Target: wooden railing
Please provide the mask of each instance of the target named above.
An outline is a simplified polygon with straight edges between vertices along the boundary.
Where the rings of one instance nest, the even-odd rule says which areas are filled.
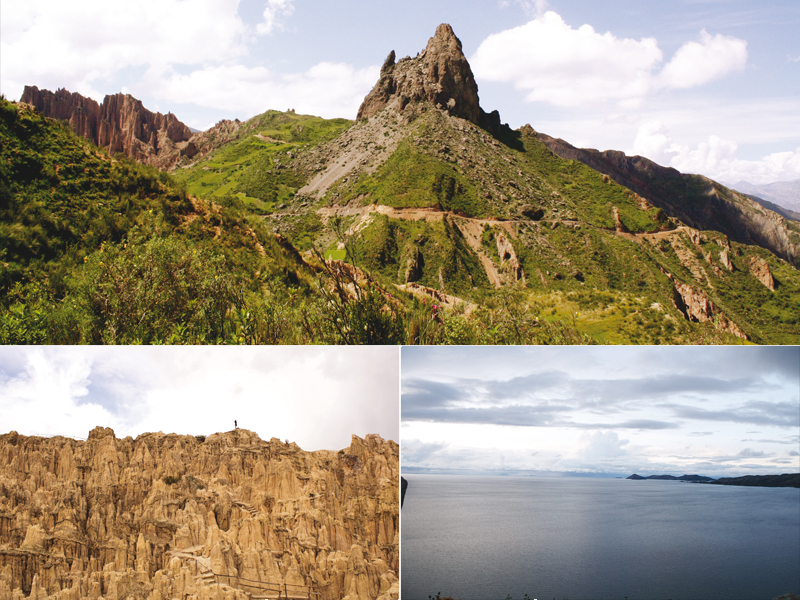
[[[272,583],[246,579],[238,576],[227,575],[212,573],[218,583],[224,583],[240,589],[250,594],[251,598],[256,599],[299,600],[314,600],[319,594],[315,586],[303,586],[295,584],[279,583]]]

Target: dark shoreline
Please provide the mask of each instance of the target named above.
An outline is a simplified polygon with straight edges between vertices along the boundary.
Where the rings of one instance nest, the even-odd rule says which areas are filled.
[[[800,473],[788,473],[779,475],[750,475],[738,477],[728,477],[716,479],[704,476],[696,475],[684,475],[680,477],[668,475],[652,475],[647,477],[643,477],[636,474],[631,475],[626,479],[635,480],[665,480],[684,481],[692,483],[698,483],[724,485],[768,487],[791,487],[800,488]]]

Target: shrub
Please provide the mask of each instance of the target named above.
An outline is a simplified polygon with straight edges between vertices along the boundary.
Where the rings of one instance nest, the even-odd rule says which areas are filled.
[[[69,282],[70,293],[65,304],[75,306],[84,339],[92,343],[182,343],[200,341],[213,341],[223,335],[225,318],[230,308],[241,303],[241,292],[234,277],[228,273],[224,257],[177,238],[153,238],[142,243],[125,243],[106,246],[86,258],[86,265]]]

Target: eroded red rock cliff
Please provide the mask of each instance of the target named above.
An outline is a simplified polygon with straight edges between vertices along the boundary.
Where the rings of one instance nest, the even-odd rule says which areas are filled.
[[[60,89],[54,93],[48,90],[40,90],[35,86],[26,86],[20,101],[35,106],[44,116],[68,121],[77,134],[108,150],[112,154],[120,152],[138,161],[164,169],[172,167],[178,160],[193,134],[191,130],[171,113],[165,115],[147,110],[139,100],[127,94],[107,95],[101,105],[92,99]]]

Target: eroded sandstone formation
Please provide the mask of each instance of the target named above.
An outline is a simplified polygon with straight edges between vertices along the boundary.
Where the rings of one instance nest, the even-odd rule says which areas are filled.
[[[753,257],[749,263],[750,273],[771,291],[775,291],[775,284],[773,276],[766,260],[760,257]]]
[[[674,282],[673,291],[673,302],[675,306],[684,316],[687,320],[697,322],[711,322],[716,329],[729,333],[743,339],[748,340],[747,336],[736,323],[729,319],[709,298],[703,291],[690,285],[679,282]]]
[[[206,437],[153,433],[118,440],[111,429],[97,427],[85,442],[64,438],[25,437],[14,432],[0,436],[0,600],[77,600],[84,598],[111,600],[247,600],[288,595],[326,600],[396,600],[398,596],[398,445],[374,435],[352,438],[351,445],[343,450],[307,452],[274,438],[267,442],[244,428]]]
[[[147,110],[140,101],[128,94],[107,95],[102,104],[78,94],[60,88],[54,93],[48,90],[40,90],[35,86],[26,86],[20,101],[35,106],[40,113],[47,117],[68,121],[77,134],[108,150],[110,154],[121,153],[143,163],[164,169],[174,166],[193,134],[191,130],[171,113],[165,115]]]

